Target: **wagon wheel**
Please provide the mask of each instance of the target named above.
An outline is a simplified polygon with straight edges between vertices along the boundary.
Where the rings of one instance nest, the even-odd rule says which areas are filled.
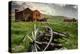
[[[34,31],[32,33],[32,38],[28,36],[29,39],[32,40],[32,44],[31,51],[36,52],[40,50],[41,51],[45,51],[47,49],[51,42],[53,37],[52,29],[51,28],[47,26],[43,27],[37,28],[34,26]],[[51,34],[47,37],[51,37],[49,39],[49,41],[45,41],[45,42],[39,40],[39,38],[42,36],[38,35],[41,29],[42,28],[44,29],[47,28],[49,29],[49,34]],[[42,50],[40,46],[40,45],[43,46],[41,45],[46,44],[44,48]],[[44,36],[44,35],[43,34],[43,36]],[[43,38],[42,37],[42,39],[43,39]]]

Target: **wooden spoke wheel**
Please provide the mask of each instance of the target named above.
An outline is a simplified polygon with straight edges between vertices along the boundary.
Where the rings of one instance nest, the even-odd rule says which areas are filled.
[[[43,27],[37,28],[35,28],[33,33],[32,31],[32,40],[33,40],[32,44],[31,51],[35,52],[40,51],[45,51],[49,46],[50,44],[54,45],[50,42],[52,42],[53,34],[53,32],[51,28],[47,26]]]

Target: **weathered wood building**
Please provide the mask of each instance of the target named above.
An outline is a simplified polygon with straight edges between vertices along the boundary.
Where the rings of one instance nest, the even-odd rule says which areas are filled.
[[[74,18],[72,19],[64,19],[64,22],[76,22],[78,21]]]
[[[21,11],[20,11],[17,9],[15,9],[15,21],[36,21],[34,20],[39,21],[46,21],[46,18],[42,17],[42,14],[37,10],[32,11],[31,9],[27,8],[25,9]]]

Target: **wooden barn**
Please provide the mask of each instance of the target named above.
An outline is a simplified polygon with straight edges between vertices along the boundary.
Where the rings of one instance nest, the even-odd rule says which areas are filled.
[[[15,21],[36,21],[34,20],[39,21],[46,21],[46,18],[42,17],[42,14],[37,10],[32,11],[31,9],[27,8],[25,9],[21,11],[20,11],[16,9],[15,10]]]
[[[78,21],[74,18],[72,19],[64,19],[64,22],[76,22]]]
[[[31,10],[28,8],[25,9],[21,11],[20,11],[16,9],[15,10],[15,21],[28,21],[32,19],[30,18],[32,15],[32,10]]]

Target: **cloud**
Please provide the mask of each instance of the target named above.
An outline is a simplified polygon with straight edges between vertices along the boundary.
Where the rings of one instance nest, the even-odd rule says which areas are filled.
[[[74,9],[78,9],[78,6],[76,5],[73,6]]]

